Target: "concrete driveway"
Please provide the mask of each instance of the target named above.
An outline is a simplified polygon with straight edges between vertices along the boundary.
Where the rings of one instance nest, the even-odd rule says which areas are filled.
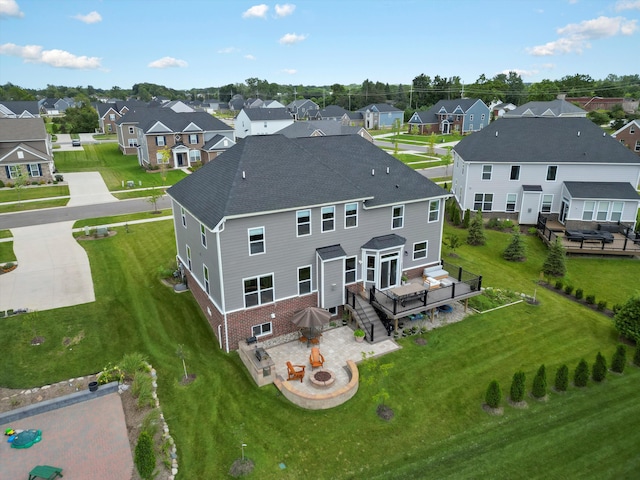
[[[81,304],[95,301],[95,297],[89,261],[86,252],[73,237],[72,232],[73,221],[17,228],[12,229],[14,252],[20,266],[12,272],[0,275],[0,310],[27,308],[31,310],[45,310]]]
[[[117,202],[118,199],[111,195],[100,173],[96,172],[77,172],[73,173],[68,173],[64,174],[64,180],[68,183],[70,198],[67,207],[79,206],[113,202]]]

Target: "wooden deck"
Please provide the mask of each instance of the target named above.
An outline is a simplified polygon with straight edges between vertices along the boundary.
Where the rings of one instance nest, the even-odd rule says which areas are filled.
[[[632,240],[619,233],[613,233],[614,241],[610,243],[605,243],[601,241],[575,241],[569,240],[564,236],[565,228],[558,221],[548,221],[544,229],[538,230],[540,236],[548,246],[555,242],[557,237],[561,241],[566,253],[571,254],[603,255],[622,256],[636,256],[640,255],[640,244],[636,243]]]

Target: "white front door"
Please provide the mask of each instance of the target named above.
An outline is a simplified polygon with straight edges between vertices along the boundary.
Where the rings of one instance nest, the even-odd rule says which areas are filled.
[[[542,192],[523,192],[522,204],[518,220],[520,224],[531,225],[536,225],[538,217],[540,201]]]

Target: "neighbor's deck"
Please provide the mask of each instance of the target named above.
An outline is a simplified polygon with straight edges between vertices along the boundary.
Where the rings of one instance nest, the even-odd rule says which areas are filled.
[[[613,233],[614,241],[610,243],[605,243],[599,240],[577,241],[568,240],[565,236],[565,226],[556,220],[549,220],[543,225],[538,224],[538,231],[539,235],[548,246],[555,243],[557,237],[561,242],[567,254],[575,254],[607,255],[626,256],[633,256],[640,255],[640,244],[630,239],[619,233]]]

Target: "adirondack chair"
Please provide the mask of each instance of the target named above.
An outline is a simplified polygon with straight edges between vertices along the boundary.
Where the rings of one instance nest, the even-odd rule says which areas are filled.
[[[302,384],[305,372],[305,366],[301,365],[292,365],[291,362],[287,361],[288,376],[288,380],[294,380],[299,379]]]
[[[45,465],[40,465],[35,467],[30,471],[29,476],[29,480],[35,480],[39,479],[52,480],[56,479],[58,477],[63,477],[62,473],[62,468]]]
[[[309,360],[312,367],[312,371],[315,367],[322,367],[325,360],[323,355],[320,352],[318,347],[312,347],[310,357],[309,355]]]

